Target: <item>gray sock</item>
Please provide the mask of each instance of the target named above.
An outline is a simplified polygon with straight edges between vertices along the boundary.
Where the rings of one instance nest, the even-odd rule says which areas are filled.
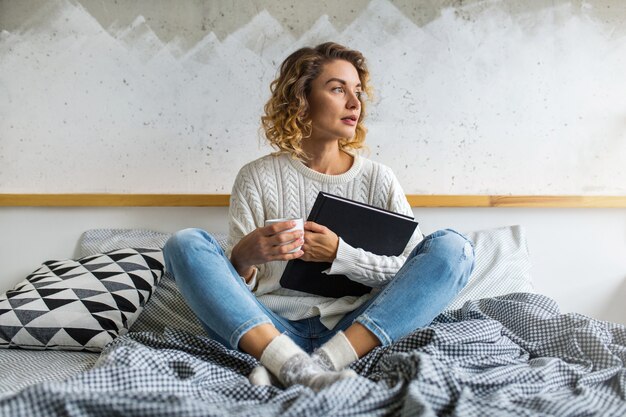
[[[312,353],[311,358],[323,369],[327,371],[338,371],[334,367],[332,362],[328,356],[325,351],[319,348]]]
[[[355,372],[350,370],[338,372],[325,370],[318,364],[305,352],[298,346],[286,335],[286,334],[283,334],[273,339],[263,352],[260,361],[286,387],[297,384],[305,385],[316,391],[318,391],[328,386],[341,379],[357,376]]]
[[[320,367],[306,352],[304,355],[297,355],[288,360],[283,366],[278,377],[280,381],[287,386],[298,384],[302,384],[311,388],[316,392],[342,379],[353,377],[358,375],[352,370],[334,371],[327,371]]]

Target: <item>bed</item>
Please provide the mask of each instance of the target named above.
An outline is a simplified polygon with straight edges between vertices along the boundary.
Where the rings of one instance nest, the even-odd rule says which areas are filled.
[[[0,339],[6,349],[0,349],[0,416],[80,416],[113,415],[136,416],[181,416],[362,415],[366,416],[401,415],[515,416],[538,415],[576,416],[589,415],[626,416],[626,328],[622,325],[597,320],[578,314],[561,314],[555,301],[533,291],[528,252],[523,228],[516,226],[465,233],[475,242],[476,266],[465,289],[432,324],[385,348],[377,348],[350,366],[360,377],[340,381],[318,393],[304,387],[251,386],[246,377],[258,363],[252,356],[225,347],[207,337],[192,312],[185,305],[172,277],[165,271],[159,277],[158,254],[169,234],[146,230],[99,229],[86,231],[78,244],[82,266],[91,271],[112,269],[101,260],[104,253],[117,265],[140,256],[147,259],[145,282],[131,275],[132,283],[115,278],[117,286],[137,286],[138,299],[115,299],[122,312],[118,331],[109,330],[106,337],[99,335],[65,347],[59,333],[28,330],[35,338],[19,337],[23,333],[0,315]],[[64,278],[54,282],[60,292],[76,275],[67,263],[48,262],[46,271],[54,269]],[[41,300],[28,301],[26,287],[18,284],[11,308],[18,309]],[[52,278],[36,269],[35,282],[46,282]],[[125,301],[138,303],[134,316],[124,313],[133,310]],[[118,294],[130,294],[132,289],[123,287]],[[0,313],[8,302],[0,298]],[[218,241],[224,244],[225,236],[217,233]],[[30,323],[47,317],[44,313]]]

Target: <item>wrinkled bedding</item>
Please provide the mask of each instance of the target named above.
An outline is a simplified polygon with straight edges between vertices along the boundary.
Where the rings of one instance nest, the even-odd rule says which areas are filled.
[[[318,393],[301,386],[287,388],[251,386],[246,377],[258,363],[252,356],[231,350],[208,338],[180,331],[130,333],[111,342],[101,354],[94,368],[59,382],[45,382],[33,385],[0,400],[0,416],[90,416],[113,415],[136,416],[260,416],[283,415],[381,416],[386,415],[525,416],[538,415],[577,416],[589,415],[626,416],[626,327],[576,314],[561,314],[554,300],[538,294],[517,293],[499,297],[466,302],[462,308],[441,314],[432,324],[385,348],[377,348],[351,366],[361,376],[339,382]]]

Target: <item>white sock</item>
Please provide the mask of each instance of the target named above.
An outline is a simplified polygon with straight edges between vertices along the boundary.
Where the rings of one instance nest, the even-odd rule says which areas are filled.
[[[285,363],[293,357],[297,355],[306,354],[293,340],[283,333],[272,340],[264,350],[261,356],[260,361],[271,373],[280,378],[280,372]]]
[[[261,355],[260,362],[286,387],[297,384],[305,385],[317,391],[322,389],[341,379],[352,377],[357,375],[354,371],[348,370],[340,372],[332,371],[326,371],[317,363],[289,337],[285,334],[281,334],[270,342]]]
[[[343,332],[339,331],[327,342],[313,353],[312,358],[321,365],[323,369],[334,371],[338,371],[343,369],[351,363],[359,359],[356,352]]]
[[[275,386],[279,385],[278,381],[275,376],[268,371],[265,367],[261,365],[254,368],[248,377],[249,381],[252,385],[267,386]]]

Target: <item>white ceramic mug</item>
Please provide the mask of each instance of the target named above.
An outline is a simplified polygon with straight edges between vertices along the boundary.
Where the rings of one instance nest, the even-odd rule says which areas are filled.
[[[299,230],[304,231],[304,220],[301,218],[281,218],[277,219],[269,219],[265,221],[265,227],[272,224],[290,221],[295,221],[296,223],[295,227],[289,229],[282,232],[281,233],[294,231]],[[299,246],[288,253],[294,253],[300,250],[302,246]],[[292,243],[294,241],[290,241],[283,244],[284,245]]]

